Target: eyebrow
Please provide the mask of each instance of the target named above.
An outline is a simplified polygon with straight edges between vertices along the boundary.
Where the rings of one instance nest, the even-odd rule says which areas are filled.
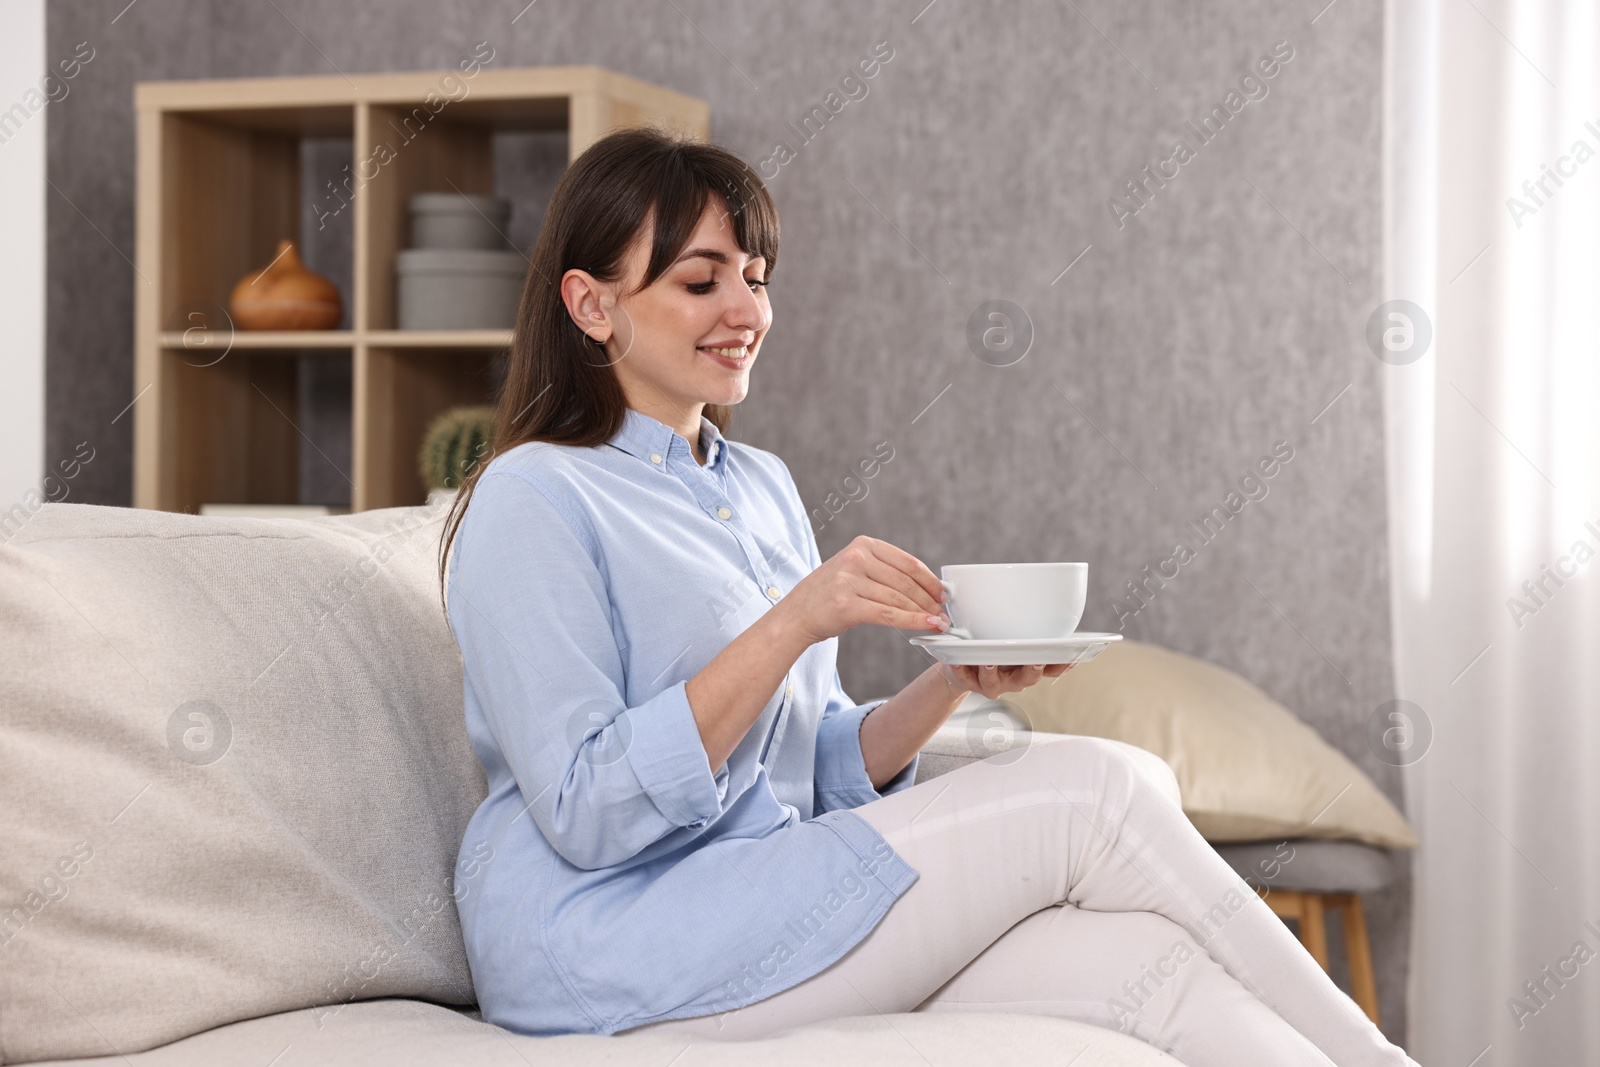
[[[688,250],[674,261],[674,265],[695,258],[703,258],[712,260],[716,262],[725,264],[729,262],[729,257],[722,251],[707,247],[699,247]],[[761,256],[750,257],[750,262],[765,259]]]

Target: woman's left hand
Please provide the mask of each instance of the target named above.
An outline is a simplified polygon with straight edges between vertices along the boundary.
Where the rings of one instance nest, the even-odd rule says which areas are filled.
[[[1073,664],[983,666],[942,664],[940,668],[948,685],[953,687],[980,693],[988,699],[995,699],[1003,694],[1027,689],[1043,678],[1055,678],[1070,670]]]

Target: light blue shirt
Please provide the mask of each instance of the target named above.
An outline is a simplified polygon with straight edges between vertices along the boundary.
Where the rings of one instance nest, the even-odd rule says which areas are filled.
[[[866,775],[859,740],[860,721],[882,700],[859,706],[842,690],[836,665],[837,637],[812,645],[802,654],[722,768],[714,775],[686,697],[685,683],[822,561],[803,504],[785,463],[769,452],[725,439],[702,416],[700,466],[684,437],[660,421],[629,408],[620,434],[594,449],[526,442],[493,459],[481,477],[459,529],[448,566],[447,613],[463,657],[466,726],[487,778],[488,794],[468,825],[457,862],[455,892],[479,1006],[486,1021],[526,1034],[610,1033],[655,1021],[727,1011],[770,996],[823,970],[865,937],[918,875],[871,825],[850,809],[914,784],[916,758],[878,791]]]

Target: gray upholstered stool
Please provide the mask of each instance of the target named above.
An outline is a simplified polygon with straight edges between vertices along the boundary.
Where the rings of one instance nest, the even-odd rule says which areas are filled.
[[[1379,1021],[1376,987],[1361,895],[1385,887],[1395,876],[1390,854],[1382,849],[1352,841],[1297,838],[1282,842],[1213,843],[1213,847],[1280,917],[1295,920],[1300,941],[1325,970],[1329,969],[1324,912],[1331,906],[1340,910],[1351,979],[1351,995],[1376,1025]]]

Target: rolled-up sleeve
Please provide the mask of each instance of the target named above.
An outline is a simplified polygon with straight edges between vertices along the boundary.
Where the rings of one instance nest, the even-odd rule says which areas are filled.
[[[886,701],[877,700],[861,705],[855,705],[843,690],[836,669],[832,691],[822,714],[817,735],[815,765],[815,813],[860,806],[910,786],[914,783],[919,756],[915,755],[909,763],[880,789],[874,788],[866,770],[859,737],[860,726],[867,714]]]
[[[548,490],[524,470],[488,471],[479,480],[460,528],[450,563],[447,608],[452,630],[462,651],[465,679],[483,713],[494,746],[514,777],[536,824],[557,852],[576,867],[596,869],[621,863],[680,827],[701,827],[721,813],[727,778],[714,776],[686,695],[685,681],[678,681],[631,708],[626,704],[623,663],[612,625],[612,607],[601,570],[580,531]]]

